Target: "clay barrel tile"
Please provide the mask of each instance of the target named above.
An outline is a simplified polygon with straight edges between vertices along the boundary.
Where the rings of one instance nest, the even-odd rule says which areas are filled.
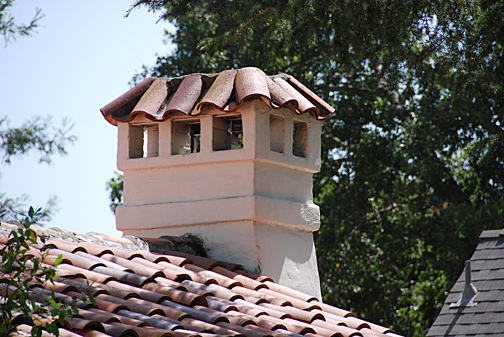
[[[245,287],[254,290],[256,290],[260,288],[264,288],[268,287],[264,284],[260,282],[232,271],[229,270],[225,268],[218,266],[214,266],[216,267],[211,268],[211,270],[234,280],[240,283]]]
[[[142,258],[150,262],[154,263],[158,263],[159,261],[163,261],[170,262],[170,260],[164,255],[146,251],[140,250],[136,252],[142,254]]]
[[[243,299],[242,295],[235,292],[234,291],[216,284],[209,284],[206,289],[210,291],[213,296],[217,297],[222,298],[229,301],[233,301],[240,298]]]
[[[234,88],[235,77],[237,72],[236,70],[226,70],[219,73],[219,74],[198,104],[194,114],[199,114],[205,105],[210,105],[222,111],[232,95]]]
[[[106,259],[89,254],[88,253],[79,251],[74,254],[76,255],[92,261],[96,261],[96,262],[101,264],[106,267],[111,269],[129,272],[133,272],[134,271],[130,269],[113,262],[110,261]]]
[[[279,319],[274,317],[270,317],[269,319],[285,325],[287,329],[286,330],[296,333],[300,334],[311,333],[316,333],[314,328],[312,327],[308,324],[291,318]]]
[[[259,69],[251,67],[247,67],[238,70],[235,79],[235,85],[238,103],[242,104],[246,99],[259,97],[263,99],[266,98],[269,102],[271,99],[265,73]]]
[[[212,291],[209,289],[209,285],[203,284],[189,280],[185,280],[180,284],[183,286],[190,292],[195,293],[202,296],[209,296],[214,295]]]
[[[160,261],[157,263],[153,263],[149,261],[139,258],[135,258],[131,261],[156,269],[157,269],[163,272],[165,277],[170,280],[180,282],[186,280],[191,279],[193,273],[187,270],[164,261]]]
[[[131,115],[142,113],[157,119],[162,118],[163,117],[158,115],[158,111],[168,95],[167,79],[163,78],[156,78],[146,91],[141,97],[139,101],[134,108],[131,113]]]
[[[179,318],[174,319],[180,320],[185,317],[190,317],[202,320],[211,323],[213,323],[221,318],[219,315],[210,314],[201,310],[194,309],[196,308],[205,308],[201,306],[195,306],[194,308],[183,305],[169,301],[163,301],[161,304],[167,307],[168,309],[173,310],[179,313]],[[168,315],[167,316],[171,318],[175,318]]]
[[[347,328],[347,327],[335,325],[331,326],[330,328],[319,325],[307,324],[308,327],[312,328],[315,332],[317,334],[321,336],[328,337],[336,337],[342,335],[345,337],[350,337],[346,334],[352,331],[351,335],[354,333],[360,333],[356,330]]]
[[[288,301],[293,306],[300,309],[305,310],[321,309],[320,304],[319,302],[306,302],[290,296],[284,293],[276,292],[269,289],[262,288],[257,291],[261,293],[274,297]]]
[[[250,278],[260,282],[264,282],[268,281],[273,282],[275,281],[271,278],[267,276],[264,276],[238,269],[239,270],[232,270],[235,272],[239,274]]]
[[[241,326],[232,324],[230,323],[222,322],[218,322],[217,325],[223,328],[230,330],[235,331],[247,337],[262,337],[269,336],[268,333],[259,332],[254,330],[248,329]]]
[[[136,98],[140,97],[149,87],[154,80],[154,78],[147,78],[135,86],[119,97],[102,108],[100,110],[105,118],[110,122],[115,125],[117,124],[106,118],[113,114],[116,113],[116,115],[121,115],[121,108],[125,107],[129,103],[134,102]],[[125,112],[129,114],[129,111]]]
[[[92,271],[105,275],[113,276],[115,278],[119,281],[129,284],[138,286],[142,286],[148,282],[154,282],[151,278],[144,276],[124,271],[116,270],[105,267],[99,266],[101,267],[97,267]]]
[[[238,309],[234,304],[233,302],[227,300],[212,296],[207,296],[209,297],[206,297],[208,305],[207,306],[208,308],[219,311],[224,312],[224,313],[229,311],[232,310],[238,311]]]
[[[110,337],[111,335],[98,331],[94,330],[90,331],[84,332],[83,333],[82,335],[86,337]],[[79,334],[78,336],[80,336]]]
[[[103,326],[107,335],[114,337],[139,337],[139,335],[136,331],[131,328],[127,328],[125,327],[112,324],[108,324],[104,323]],[[88,337],[90,336],[85,336]]]
[[[116,313],[109,312],[98,309],[92,308],[94,309],[88,309],[89,312],[99,315],[101,315],[106,318],[112,322],[116,321],[133,326],[142,326],[149,325],[143,321],[129,317],[124,315],[124,313],[130,313],[132,312],[126,309],[120,308],[116,311]],[[109,322],[105,322],[103,323],[107,323]]]
[[[92,309],[91,310],[79,309],[78,312],[78,316],[83,318],[85,319],[97,321],[103,323],[119,322],[118,318],[113,316],[104,314],[106,312],[100,311],[102,312],[95,312],[91,311]]]
[[[151,291],[141,288],[139,288],[124,284],[115,281],[111,281],[106,285],[106,289],[111,288],[119,290],[133,294],[137,297],[151,302],[158,303],[164,300],[170,299],[169,296],[159,293]],[[153,284],[152,282],[147,284]]]
[[[287,318],[291,318],[292,316],[288,313],[284,311],[280,311],[273,305],[268,306],[264,306],[259,304],[258,305],[250,303],[248,303],[242,300],[236,300],[235,302],[239,308],[241,308],[245,306],[249,306],[258,310],[262,310],[266,312],[268,315],[281,319]]]
[[[102,289],[107,292],[105,294],[113,296],[119,298],[126,299],[126,300],[133,297],[140,298],[140,296],[137,292],[133,292],[113,286],[109,286],[111,284],[117,284],[119,283],[115,281],[112,281],[108,283],[109,285],[105,285],[101,284],[99,285],[100,289]],[[93,296],[97,296],[99,295],[95,295]]]
[[[288,314],[280,313],[278,313],[273,310],[268,309],[245,301],[246,300],[244,300],[239,299],[234,301],[235,304],[239,311],[248,315],[257,317],[264,314],[269,315],[276,315],[280,317],[285,317],[289,316]]]
[[[202,268],[209,270],[216,266],[223,266],[222,262],[212,259],[205,257],[198,256],[183,252],[170,250],[164,251],[164,253],[171,263],[181,266],[185,265],[186,263],[190,263]],[[179,258],[183,258],[183,260],[179,260]]]
[[[245,329],[250,330],[260,333],[264,336],[281,337],[291,336],[292,334],[292,337],[301,337],[301,335],[297,336],[299,335],[289,332],[289,334],[277,333],[268,329],[259,326],[253,325],[247,325]]]
[[[182,82],[176,90],[166,108],[166,113],[179,112],[189,115],[193,108],[196,104],[201,94],[203,87],[203,83],[200,74],[193,74],[187,76],[183,78]]]
[[[104,329],[101,323],[97,321],[90,320],[78,318],[68,318],[68,320],[70,324],[72,330],[84,331],[89,330],[96,330],[104,333]]]
[[[231,324],[236,325],[242,326],[251,325],[255,325],[254,321],[255,317],[243,313],[237,312],[230,312],[226,316]]]
[[[110,247],[110,251],[111,250],[113,255],[124,258],[130,260],[131,260],[136,257],[141,258],[143,257],[141,253],[138,252],[133,250],[120,247]]]
[[[295,88],[300,92],[309,100],[319,108],[320,113],[325,110],[328,113],[323,115],[321,113],[318,117],[321,119],[325,119],[331,116],[335,111],[335,109],[304,85],[292,76],[288,76],[288,82]]]
[[[101,308],[99,304],[97,308],[107,311],[116,313],[119,310],[123,309],[132,311],[140,313],[146,315],[150,316],[154,314],[162,314],[165,312],[163,310],[155,306],[155,304],[134,298],[130,298],[129,300],[126,300],[109,295],[100,295],[94,298],[96,299],[98,305],[98,301],[105,302],[101,305],[107,305],[114,310],[108,310]]]
[[[73,266],[81,268],[88,270],[92,270],[99,266],[105,266],[105,264],[96,260],[92,260],[82,256],[75,254],[67,252],[62,250],[56,249],[51,249],[48,251],[48,255],[58,256],[60,255],[66,260],[70,262]]]
[[[338,316],[345,317],[355,317],[355,315],[353,312],[347,311],[343,309],[337,308],[321,302],[317,302],[317,303],[324,312],[327,312]]]
[[[80,245],[80,243],[72,242],[73,241],[63,240],[58,238],[54,238],[45,242],[43,248],[47,249],[52,247],[72,253],[74,253],[78,251],[81,251],[86,252],[85,248]]]
[[[209,279],[217,281],[216,282],[216,283],[222,286],[227,288],[231,288],[235,286],[242,286],[241,282],[236,281],[225,276],[200,267],[196,266],[192,264],[186,264],[183,268],[187,269],[201,276],[203,276]]]
[[[335,324],[335,322],[330,322],[318,319],[317,319],[312,322],[311,323],[312,326],[320,327],[325,329],[333,331],[337,331],[339,328],[339,326],[346,326],[343,324]],[[342,336],[341,332],[340,333]]]
[[[160,294],[166,295],[171,301],[189,306],[200,305],[207,305],[206,297],[185,291],[164,286],[160,285],[156,283],[146,283],[142,288],[146,290]]]
[[[154,279],[155,283],[156,283],[162,286],[180,290],[185,291],[187,291],[187,288],[179,282],[175,281],[165,278],[158,277]]]
[[[105,283],[115,278],[108,275],[101,274],[74,266],[66,264],[62,264],[56,269],[56,273],[57,277],[65,277],[74,278],[76,277],[85,278],[92,282]]]
[[[193,272],[193,271],[162,261],[156,264],[162,268],[163,272],[164,270],[166,275],[165,269],[172,271],[175,271],[177,276],[176,280],[183,278],[188,275],[191,280],[199,283],[206,284],[217,283],[217,281],[202,274]],[[170,277],[167,275],[169,279]]]
[[[101,283],[97,283],[89,280],[83,277],[67,278],[61,277],[57,277],[57,281],[73,286],[76,290],[78,292],[86,294],[90,294],[94,296],[98,295],[102,293],[108,293],[106,290],[96,287],[101,285]]]
[[[276,77],[272,80],[277,84],[290,95],[295,98],[298,103],[298,108],[301,113],[311,112],[318,116],[319,113],[318,108],[312,103],[307,99],[293,87],[283,79],[279,77]]]
[[[273,317],[266,315],[264,315],[259,317],[254,318],[254,323],[259,327],[269,330],[273,331],[279,329],[287,329],[292,332],[298,333],[304,329],[301,327],[298,329],[288,329],[286,324],[285,324],[283,320]]]
[[[89,242],[81,242],[80,241],[79,246],[83,248],[85,252],[95,256],[100,256],[104,254],[109,253],[111,254],[112,252],[109,248],[102,246]]]
[[[299,105],[295,97],[291,95],[291,93],[282,88],[282,87],[271,79],[272,78],[267,77],[267,82],[269,90],[271,95],[272,103],[275,102],[281,107],[287,107],[291,108],[298,109]]]
[[[148,325],[159,328],[169,330],[181,329],[183,328],[179,321],[169,319],[164,316],[157,315],[149,316],[125,310],[121,310],[117,313],[126,318],[143,323],[143,325],[135,325],[138,326],[148,326]]]
[[[232,336],[238,334],[234,331],[231,331],[227,329],[220,327],[220,326],[197,320],[196,320],[192,318],[184,318],[181,322],[187,324],[197,329],[196,331],[206,332],[221,335]],[[217,324],[219,323],[218,321]]]
[[[58,330],[59,334],[59,337],[79,337],[81,336],[77,334],[63,328],[59,328]]]
[[[137,274],[152,278],[159,277],[165,277],[164,273],[158,268],[153,268],[144,264],[140,264],[133,260],[129,260],[116,256],[110,254],[102,255],[102,259],[112,262],[128,269]]]
[[[371,329],[371,327],[369,323],[361,319],[359,319],[355,317],[346,317],[345,320],[345,324],[349,327],[359,330],[363,328],[366,328]]]
[[[269,281],[268,281],[263,282],[267,285],[270,290],[287,295],[291,297],[299,299],[299,300],[308,302],[313,301],[317,301],[316,297],[306,294],[303,293],[279,284]]]
[[[281,305],[285,305],[289,304],[289,302],[284,300],[278,300],[275,298],[243,287],[235,287],[231,290],[247,298],[247,301],[250,301],[255,304],[267,302],[276,304],[281,303]]]
[[[199,318],[209,323],[214,324],[222,321],[229,322],[226,313],[224,313],[214,309],[202,306],[196,306],[190,310],[194,310],[198,312],[203,312],[211,316],[204,316],[209,318],[205,319]],[[198,317],[193,314],[194,318],[198,318]]]
[[[267,303],[262,303],[258,305],[260,306],[289,314],[291,317],[304,322],[309,323],[316,319],[320,319],[325,320],[324,316],[319,312],[302,310],[291,306],[278,306],[273,304]]]
[[[118,326],[121,327],[128,329],[134,330],[139,336],[144,337],[173,337],[173,335],[172,331],[168,330],[161,329],[155,328],[149,326],[143,327],[136,327],[138,326],[133,327],[126,324],[113,322],[112,325]]]

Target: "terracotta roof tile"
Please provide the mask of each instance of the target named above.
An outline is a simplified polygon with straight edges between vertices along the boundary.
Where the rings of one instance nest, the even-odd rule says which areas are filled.
[[[56,268],[57,278],[54,284],[44,283],[32,285],[33,298],[41,302],[49,301],[52,291],[63,303],[72,303],[77,297],[78,314],[61,329],[61,336],[75,337],[75,333],[90,337],[111,336],[172,336],[177,337],[226,335],[258,337],[263,336],[364,336],[393,336],[391,330],[356,318],[351,312],[324,304],[307,295],[274,283],[271,279],[237,269],[234,264],[178,253],[167,256],[146,251],[143,243],[136,240],[113,238],[101,247],[95,234],[91,236],[47,229],[39,232],[50,238],[46,244],[48,251],[48,262],[53,262],[58,255],[62,255],[65,262]],[[13,227],[1,225],[4,243],[10,242],[4,233]],[[83,294],[92,294],[96,304],[82,300]],[[37,243],[28,253],[38,257],[38,249],[43,246]],[[256,91],[252,86],[244,89],[244,93]],[[19,318],[20,324],[30,324]],[[138,245],[136,250],[131,249],[132,245]],[[101,236],[97,236],[99,240],[107,240]],[[217,102],[219,97],[212,97]]]
[[[297,113],[309,113],[318,119],[326,119],[335,111],[332,107],[291,76],[284,74],[272,76],[268,76],[258,68],[249,67],[236,70],[225,70],[218,74],[193,74],[175,78],[148,78],[100,110],[106,120],[115,125],[119,122],[125,122],[133,119],[135,115],[142,114],[153,120],[164,120],[174,113],[190,115],[196,115],[204,112],[208,106],[224,112],[233,112],[246,101],[252,99],[261,99],[275,108],[286,107]]]

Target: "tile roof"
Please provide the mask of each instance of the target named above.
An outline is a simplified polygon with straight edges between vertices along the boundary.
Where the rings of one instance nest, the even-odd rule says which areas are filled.
[[[447,297],[439,315],[426,335],[429,336],[504,336],[504,229],[483,231],[480,237],[480,241],[470,261],[470,279],[477,292],[471,303],[463,307],[457,304],[464,290],[465,280],[465,272],[463,272],[450,291]]]
[[[39,301],[45,301],[52,290],[62,302],[70,302],[73,296],[81,297],[80,291],[92,292],[97,304],[82,300],[75,303],[79,313],[60,327],[60,336],[67,337],[82,335],[89,337],[112,336],[116,337],[161,336],[214,336],[218,335],[255,337],[268,336],[314,337],[319,336],[363,337],[396,336],[391,330],[357,318],[353,313],[320,302],[313,297],[275,283],[270,278],[249,273],[238,265],[175,251],[167,251],[161,254],[148,251],[148,244],[136,238],[119,238],[93,233],[84,235],[57,229],[49,229],[31,226],[39,237],[46,237],[46,242],[34,245],[27,255],[35,254],[45,246],[48,250],[48,257],[43,261],[49,265],[53,264],[56,256],[61,255],[64,262],[56,268],[57,279],[54,284],[34,284],[32,295]],[[9,244],[9,232],[18,227],[12,224],[0,223],[0,245]],[[21,324],[19,335],[29,332],[30,326]]]
[[[216,74],[192,74],[175,78],[147,78],[124,94],[101,109],[102,113],[106,120],[115,125],[119,122],[131,121],[136,114],[144,114],[147,118],[157,121],[166,120],[172,113],[180,113],[188,115],[196,115],[200,113],[207,107],[213,107],[221,111],[234,112],[245,100],[261,98],[275,108],[286,107],[298,113],[309,113],[318,119],[326,119],[335,111],[332,107],[293,77],[286,74],[268,76],[260,69],[249,67],[236,70],[226,70]]]

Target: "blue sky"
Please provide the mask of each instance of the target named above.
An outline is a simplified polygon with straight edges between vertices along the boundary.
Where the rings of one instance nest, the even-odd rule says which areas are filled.
[[[123,18],[131,2],[126,0],[52,1],[18,0],[12,11],[19,22],[28,22],[35,13],[36,8],[41,8],[45,16],[40,22],[40,26],[32,37],[20,38],[4,47],[0,44],[0,117],[8,116],[12,126],[19,126],[33,116],[53,116],[54,125],[61,125],[62,118],[69,117],[74,124],[72,133],[78,137],[75,145],[67,147],[68,155],[63,157],[54,156],[52,164],[39,164],[39,154],[34,153],[26,158],[13,160],[11,165],[0,165],[0,192],[5,192],[13,198],[24,193],[30,196],[29,204],[43,206],[52,194],[59,198],[58,211],[49,226],[62,228],[82,233],[95,232],[117,235],[122,234],[115,229],[115,219],[109,208],[105,184],[116,168],[117,129],[103,119],[99,109],[129,89],[128,83],[136,72],[140,71],[143,65],[155,65],[156,53],[167,54],[172,46],[163,45],[163,32],[168,26],[164,23],[156,23],[158,15],[142,10],[134,10],[128,18]]]

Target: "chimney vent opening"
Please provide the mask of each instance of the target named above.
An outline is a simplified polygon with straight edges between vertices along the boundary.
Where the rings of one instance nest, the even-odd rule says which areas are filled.
[[[285,137],[285,118],[281,116],[270,114],[270,150],[276,152],[280,153],[284,153]]]
[[[243,127],[242,120],[241,116],[234,116],[225,118],[219,117],[213,119],[213,126],[212,141],[213,151],[223,151],[228,150],[243,149]]]
[[[292,151],[293,155],[299,157],[306,158],[307,152],[308,134],[308,130],[307,123],[299,121],[294,121],[293,138],[293,146]]]
[[[200,152],[201,148],[201,125],[199,120],[192,120],[190,121],[180,121],[172,123],[172,155],[181,155]]]
[[[136,126],[130,125],[129,136],[129,157],[134,158],[157,157],[159,154],[159,129],[157,125],[141,126]]]

